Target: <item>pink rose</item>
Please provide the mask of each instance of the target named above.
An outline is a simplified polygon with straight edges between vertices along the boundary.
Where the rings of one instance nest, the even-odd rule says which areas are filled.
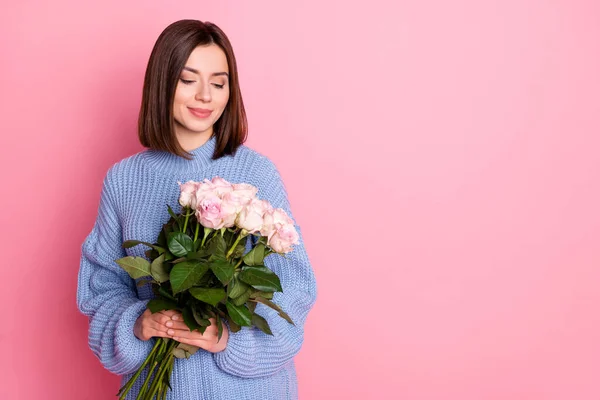
[[[236,222],[236,226],[247,231],[249,233],[255,233],[261,230],[263,223],[263,216],[270,205],[268,202],[254,198],[250,203],[243,207],[238,216]]]
[[[299,244],[299,236],[293,224],[286,224],[277,229],[271,236],[268,241],[268,246],[276,252],[279,253],[287,253],[292,251],[292,244]]]
[[[276,209],[270,208],[264,213],[264,219],[263,226],[260,232],[262,236],[269,237],[278,229],[285,225],[292,224],[293,226],[293,222],[284,210],[280,208]]]
[[[204,227],[215,229],[221,229],[224,225],[222,214],[222,201],[217,195],[207,195],[200,200],[197,204],[196,217]]]
[[[240,183],[242,184],[234,184],[232,185],[235,193],[240,196],[243,197],[247,198],[249,200],[255,198],[258,191],[258,188],[252,185],[244,183]]]
[[[225,201],[236,206],[236,209],[238,213],[241,211],[244,206],[250,203],[252,199],[248,198],[234,190],[234,191],[226,193],[222,196],[223,201]]]
[[[218,195],[221,196],[226,193],[233,191],[234,189],[231,183],[220,177],[216,176],[212,180],[213,187]]]
[[[223,227],[229,228],[235,226],[235,222],[237,218],[239,212],[242,208],[244,206],[236,202],[234,197],[230,196],[231,192],[224,194],[221,200],[221,216],[223,220]]]
[[[211,197],[216,195],[214,186],[211,181],[205,179],[201,182],[197,182],[196,187],[196,195],[195,193],[196,200],[196,204],[198,204],[206,197]]]
[[[179,202],[182,207],[189,207],[192,209],[196,209],[196,194],[197,182],[191,180],[184,183],[178,182],[181,191],[180,195]]]

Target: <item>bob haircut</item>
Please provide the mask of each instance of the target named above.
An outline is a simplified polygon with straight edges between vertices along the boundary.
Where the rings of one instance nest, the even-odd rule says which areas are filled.
[[[229,100],[222,114],[213,127],[213,133],[216,137],[215,151],[212,158],[217,159],[225,155],[235,154],[238,147],[246,141],[248,129],[246,115],[239,85],[236,61],[230,41],[222,30],[213,23],[194,20],[180,20],[169,25],[159,36],[149,58],[144,81],[141,106],[138,121],[138,134],[141,144],[147,148],[166,151],[190,160],[193,156],[183,149],[179,143],[175,134],[175,121],[173,115],[173,105],[175,92],[180,75],[192,51],[198,46],[215,44],[223,50],[226,56],[229,70]]]

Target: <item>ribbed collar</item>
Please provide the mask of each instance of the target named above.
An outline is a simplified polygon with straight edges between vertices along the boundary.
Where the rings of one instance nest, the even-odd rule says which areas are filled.
[[[214,153],[216,145],[216,137],[213,135],[209,140],[202,145],[192,150],[188,151],[194,158],[190,160],[161,150],[148,149],[142,153],[143,158],[150,168],[164,174],[175,173],[195,173],[206,168],[213,162],[212,157]]]

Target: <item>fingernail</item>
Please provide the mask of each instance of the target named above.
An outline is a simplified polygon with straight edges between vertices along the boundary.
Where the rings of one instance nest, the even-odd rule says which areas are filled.
[[[173,335],[174,334],[174,330],[170,329],[166,332],[170,335]]]
[[[174,324],[170,321],[169,320],[166,324],[167,327],[172,327],[173,325]]]
[[[179,319],[177,315],[173,315],[171,319],[174,320],[178,320]]]

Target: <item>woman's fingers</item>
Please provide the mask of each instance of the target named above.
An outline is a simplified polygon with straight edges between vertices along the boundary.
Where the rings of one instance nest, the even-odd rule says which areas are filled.
[[[172,319],[173,316],[178,316],[178,318],[176,319],[182,320],[182,317],[180,312],[175,310],[161,310],[160,313]]]
[[[167,331],[167,335],[170,337],[185,338],[193,340],[207,340],[207,337],[203,336],[199,331],[190,331],[187,327],[184,329],[175,329],[169,328]]]
[[[165,323],[165,325],[167,328],[179,330],[188,330],[189,332],[189,328],[184,322],[180,321],[175,321],[169,320],[169,321]]]
[[[209,346],[210,342],[209,342],[205,340],[200,340],[192,339],[181,337],[174,337],[173,339],[181,343],[192,345],[203,349],[207,349]]]
[[[210,320],[212,324],[206,328],[204,334],[199,331],[190,331],[188,326],[185,323],[180,312],[173,310],[164,310],[153,314],[149,310],[145,310],[148,314],[144,325],[145,335],[150,336],[167,337],[186,343],[196,345],[201,342],[212,339],[218,335],[218,331],[216,325],[216,320],[212,317]],[[182,340],[187,340],[183,342]]]
[[[169,328],[162,323],[156,321],[153,321],[149,322],[149,327],[154,330],[165,334],[166,336],[167,331]]]

